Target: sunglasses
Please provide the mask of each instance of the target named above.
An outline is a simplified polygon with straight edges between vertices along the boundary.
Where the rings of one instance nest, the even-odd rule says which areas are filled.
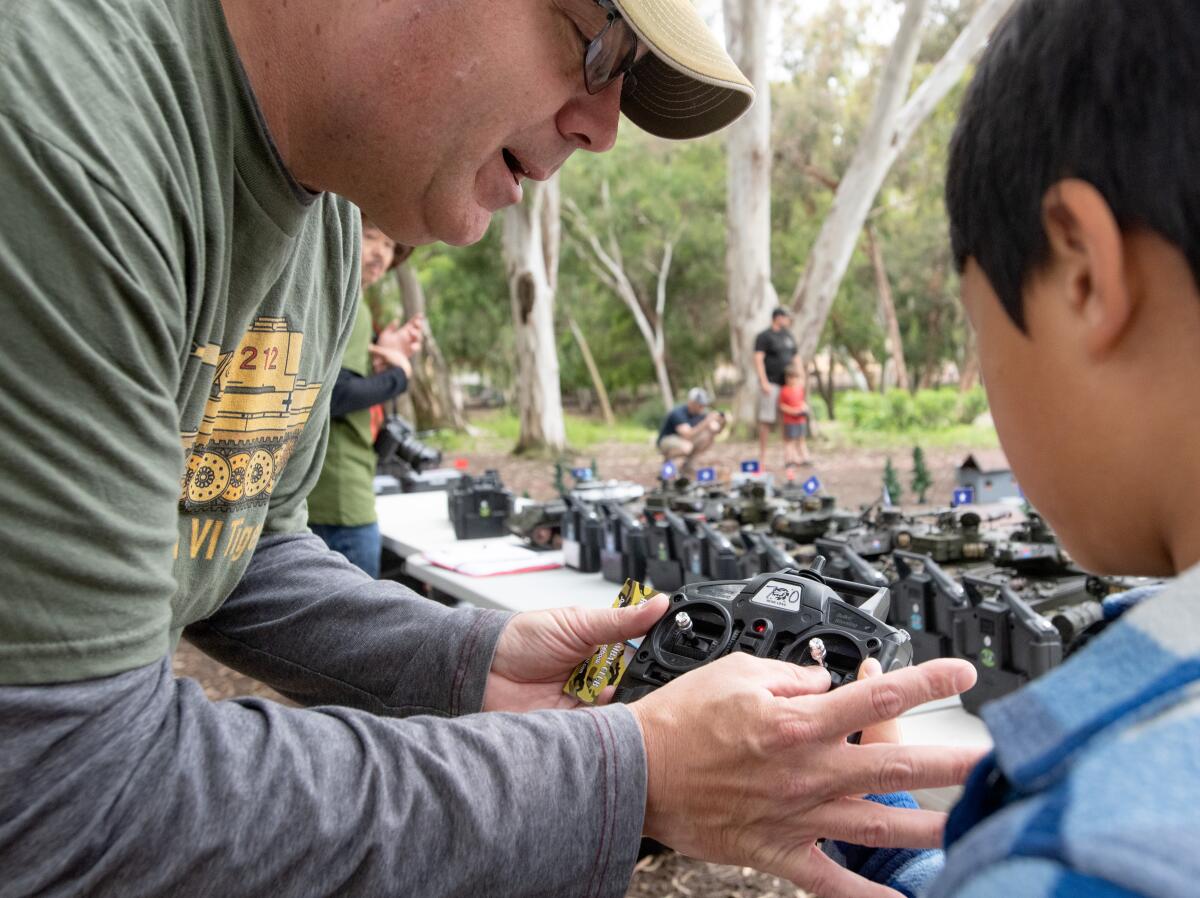
[[[586,46],[584,58],[584,79],[588,94],[596,95],[624,76],[622,95],[629,95],[636,87],[636,78],[632,70],[640,58],[641,42],[633,30],[623,18],[612,0],[594,0],[606,12],[607,20],[601,31]]]

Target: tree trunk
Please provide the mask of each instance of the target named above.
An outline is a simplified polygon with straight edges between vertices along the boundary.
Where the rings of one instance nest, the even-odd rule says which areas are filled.
[[[880,80],[880,87],[868,125],[835,195],[833,206],[817,238],[804,271],[791,298],[801,357],[815,349],[867,216],[886,175],[920,124],[925,120],[958,81],[995,26],[1016,0],[986,0],[938,64],[905,104],[920,43],[922,22],[930,0],[908,0],[901,24]]]
[[[584,359],[606,425],[611,428],[615,425],[615,420],[611,406],[608,393],[592,354],[587,339],[573,317],[569,313],[566,317],[568,325]]]
[[[885,321],[888,338],[890,356],[898,388],[908,391],[911,387],[894,300],[887,272],[881,244],[873,226],[869,223],[865,229],[867,244],[872,263],[878,294],[881,313]]]
[[[520,431],[516,452],[547,450],[553,453],[563,453],[566,442],[554,325],[554,311],[558,248],[559,185],[557,176],[542,184],[526,181],[524,202],[504,212],[503,247],[512,305],[517,374],[516,386]]]
[[[737,392],[733,409],[734,425],[740,429],[752,428],[756,422],[760,388],[754,360],[754,338],[771,324],[771,312],[780,303],[771,278],[770,236],[771,176],[771,110],[768,65],[768,40],[776,0],[724,0],[725,29],[730,54],[756,88],[756,101],[747,114],[729,129],[727,139],[727,231],[726,264],[731,350],[731,360],[738,373]]]
[[[460,395],[454,390],[447,363],[433,334],[426,321],[422,351],[412,359],[413,374],[407,392],[411,399],[414,421],[419,430],[450,428],[461,431],[467,428]],[[400,286],[405,319],[426,314],[426,300],[417,275],[410,261],[396,268],[396,276]]]
[[[620,298],[632,315],[647,347],[655,372],[658,388],[665,408],[669,409],[674,403],[674,395],[666,363],[665,322],[666,287],[673,259],[673,250],[679,235],[664,239],[663,255],[658,272],[653,321],[625,269],[624,260],[615,234],[610,232],[607,249],[596,233],[589,220],[576,203],[569,199],[566,203],[566,211],[578,235],[587,243],[587,249],[580,247],[580,253],[599,280]],[[601,201],[607,207],[609,203],[606,183],[602,191]]]
[[[811,363],[811,376],[816,380],[818,391],[825,402],[829,415],[830,420],[835,420],[833,369],[833,357],[831,351],[829,357],[830,362],[828,377],[823,376],[816,358]]]

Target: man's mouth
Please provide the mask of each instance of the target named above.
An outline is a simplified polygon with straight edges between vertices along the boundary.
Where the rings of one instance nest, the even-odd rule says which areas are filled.
[[[513,152],[506,148],[502,148],[502,155],[507,166],[515,182],[520,185],[521,179],[530,177],[530,174]]]

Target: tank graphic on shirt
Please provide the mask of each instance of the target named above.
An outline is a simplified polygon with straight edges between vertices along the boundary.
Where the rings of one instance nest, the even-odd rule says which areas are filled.
[[[193,356],[214,370],[211,390],[197,431],[181,434],[188,456],[181,486],[180,507],[182,511],[229,510],[239,506],[266,504],[317,401],[322,384],[308,382],[298,375],[304,334],[291,330],[285,317],[261,317],[256,319],[234,351],[225,353],[217,343],[195,348]]]

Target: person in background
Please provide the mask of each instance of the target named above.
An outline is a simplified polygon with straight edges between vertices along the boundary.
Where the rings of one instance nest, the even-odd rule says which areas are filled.
[[[365,292],[411,254],[411,249],[400,247],[366,218],[362,223],[361,294],[353,328],[332,393],[330,408],[330,436],[320,478],[308,498],[309,526],[325,543],[375,579],[380,573],[381,539],[375,508],[374,479],[376,464],[374,441],[379,422],[373,412],[380,404],[405,392],[412,369],[410,359],[421,347],[423,321],[419,315],[402,325],[392,321],[372,340],[372,316]]]
[[[784,384],[785,371],[796,355],[797,349],[795,340],[790,332],[791,316],[783,307],[773,310],[771,326],[757,336],[755,343],[754,362],[762,393],[758,407],[760,463],[766,469],[766,447],[768,436],[778,417],[779,392]]]
[[[689,478],[694,474],[696,460],[710,447],[716,435],[724,429],[727,418],[721,411],[707,411],[710,401],[708,393],[697,386],[689,391],[686,403],[678,405],[669,412],[661,428],[657,444],[665,462],[683,458],[680,473]]]
[[[784,437],[784,453],[785,469],[791,469],[803,465],[812,465],[807,445],[809,409],[806,399],[803,374],[800,366],[794,362],[786,369],[785,384],[780,391],[779,409],[782,414]]]

